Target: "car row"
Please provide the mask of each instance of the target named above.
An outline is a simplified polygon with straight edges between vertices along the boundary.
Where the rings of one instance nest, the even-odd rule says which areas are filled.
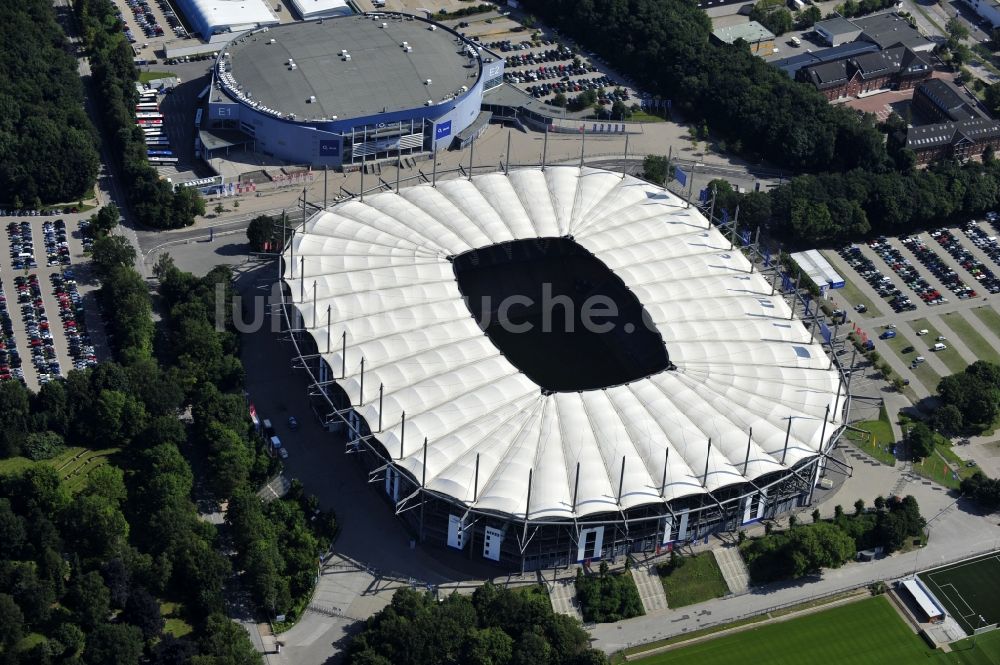
[[[65,223],[62,219],[58,219],[54,222],[43,222],[43,239],[45,246],[48,267],[70,265],[71,261]]]
[[[84,251],[88,251],[92,250],[95,239],[95,234],[91,228],[91,224],[89,220],[80,220],[79,225],[80,233]]]
[[[539,52],[531,52],[523,54],[515,54],[505,59],[505,68],[509,68],[540,64],[548,62],[558,62],[571,61],[576,57],[571,49],[564,47],[554,48]],[[591,65],[586,67],[586,71],[596,72],[597,68]]]
[[[179,18],[173,11],[167,0],[158,0],[158,4],[163,12],[164,17],[177,37],[183,38],[189,36],[186,30],[183,26]]]
[[[0,381],[4,381],[16,379],[24,383],[24,378],[20,355],[17,349],[13,331],[13,322],[10,315],[6,295],[1,281],[0,284]]]
[[[892,282],[891,278],[887,277],[876,268],[875,264],[862,253],[860,247],[850,245],[837,250],[841,257],[883,298],[887,301],[892,309],[897,313],[916,309],[916,305]]]
[[[37,263],[34,257],[34,250],[31,227],[27,220],[19,223],[13,222],[9,223],[7,228],[12,266],[15,270],[21,270],[37,268]]]
[[[68,207],[62,210],[55,208],[41,210],[27,209],[0,209],[0,217],[9,216],[51,216],[61,214],[67,214],[79,212],[77,207]]]
[[[972,243],[993,260],[995,263],[1000,264],[1000,243],[997,236],[989,236],[976,222],[970,222],[963,227],[963,231]]]
[[[132,11],[136,21],[141,29],[147,37],[164,36],[164,30],[159,24],[149,4],[146,0],[127,0],[127,4]]]
[[[1000,281],[992,271],[976,257],[967,250],[956,236],[947,230],[939,230],[931,233],[931,235],[979,284],[982,289],[992,294],[1000,293]],[[976,295],[974,290],[971,295]]]
[[[95,365],[97,361],[95,350],[85,329],[84,308],[82,298],[78,290],[74,277],[74,273],[70,270],[60,274],[51,274],[52,292],[59,304],[60,314],[67,340],[69,354],[73,358],[74,368],[81,369]]]
[[[961,300],[976,296],[976,291],[965,285],[957,273],[953,270],[926,244],[917,235],[901,238],[902,244],[910,249],[921,263],[942,283]],[[945,300],[939,297],[941,303]]]
[[[580,76],[588,74],[587,70],[582,67],[578,68],[571,65],[548,65],[525,71],[505,70],[504,77],[507,82],[514,83],[520,83],[534,81],[556,79],[564,80],[568,81],[570,76]]]
[[[33,363],[40,383],[44,384],[61,374],[61,368],[57,359],[53,338],[43,301],[41,288],[36,273],[25,276],[19,276],[14,279],[19,303]]]
[[[908,288],[912,290],[929,306],[941,304],[947,301],[940,292],[932,287],[922,276],[912,262],[903,255],[901,251],[891,244],[887,238],[882,236],[875,240],[869,241],[869,245],[892,270],[901,278]]]

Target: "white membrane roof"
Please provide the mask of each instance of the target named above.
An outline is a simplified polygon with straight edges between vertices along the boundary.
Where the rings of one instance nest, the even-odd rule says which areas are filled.
[[[838,375],[826,354],[780,296],[772,296],[770,283],[696,210],[663,189],[631,177],[591,168],[548,167],[489,174],[418,186],[347,201],[311,218],[286,251],[284,277],[304,324],[360,415],[377,431],[380,384],[384,386],[381,441],[394,462],[419,481],[425,476],[423,442],[427,437],[426,488],[473,508],[533,519],[580,517],[705,493],[791,467],[826,448],[821,439],[827,406],[831,414],[825,437],[836,430]],[[504,241],[568,235],[602,261],[637,295],[658,330],[676,367],[624,385],[586,392],[545,394],[502,355],[473,319],[458,288],[448,256]],[[340,340],[346,334],[346,377],[339,379],[343,359]],[[359,392],[364,358],[363,401]]]

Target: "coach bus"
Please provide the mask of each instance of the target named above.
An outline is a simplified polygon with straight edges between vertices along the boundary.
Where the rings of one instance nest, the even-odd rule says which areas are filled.
[[[136,115],[137,119],[154,119],[158,118],[161,119],[164,117],[159,112],[153,111],[149,111],[145,112],[137,112]]]
[[[149,162],[155,164],[171,164],[176,163],[179,161],[177,157],[167,156],[156,156],[147,158]]]
[[[151,137],[162,136],[164,133],[161,126],[149,126],[147,127],[142,127],[143,132],[145,137]]]
[[[173,152],[171,150],[157,149],[147,150],[147,157],[168,156],[173,156]]]
[[[151,89],[146,89],[139,92],[140,99],[152,98],[156,98],[156,91]]]
[[[198,94],[197,99],[200,100],[204,99],[209,93],[211,89],[211,84],[209,84]]]
[[[165,146],[169,146],[169,139],[165,137],[147,137],[145,140],[145,144],[148,146],[160,145]]]
[[[152,126],[154,125],[158,126],[162,126],[164,120],[157,118],[141,118],[136,121],[138,125],[143,126]]]
[[[144,101],[140,101],[135,107],[137,111],[151,110],[154,111],[158,110],[158,104],[154,101],[150,101],[148,102]]]
[[[203,109],[199,107],[196,112],[195,120],[194,122],[194,126],[196,129],[200,129],[201,121],[202,121]]]

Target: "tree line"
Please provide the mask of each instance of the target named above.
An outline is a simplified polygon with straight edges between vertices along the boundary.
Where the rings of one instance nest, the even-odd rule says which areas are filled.
[[[501,588],[487,582],[469,597],[455,593],[438,602],[431,594],[406,588],[397,591],[389,605],[370,619],[348,647],[347,664],[354,665],[607,665],[608,659],[604,654],[590,647],[589,636],[574,618],[553,612],[547,593],[542,590]]]
[[[135,125],[135,106],[138,101],[137,83],[138,72],[134,64],[132,50],[124,35],[116,6],[109,0],[75,0],[75,11],[81,25],[91,67],[96,99],[100,106],[105,138],[112,151],[119,159],[129,207],[141,224],[154,228],[167,229],[189,226],[194,223],[195,216],[205,214],[205,202],[193,188],[174,188],[149,164],[143,132]]]
[[[0,3],[0,151],[0,202],[14,208],[27,207],[37,209],[48,203],[74,202],[80,199],[95,182],[99,163],[97,134],[84,109],[83,90],[77,70],[77,64],[64,33],[56,20],[52,3],[40,0]]]
[[[864,500],[857,500],[854,515],[847,515],[841,506],[836,506],[833,520],[820,520],[819,510],[813,511],[813,524],[799,524],[793,515],[788,530],[776,531],[768,526],[766,536],[741,541],[740,548],[754,584],[761,584],[784,579],[793,579],[817,573],[824,568],[837,568],[853,558],[859,550],[882,547],[887,554],[900,549],[908,538],[921,537],[926,523],[920,513],[918,503],[911,495],[904,498],[892,497],[887,500],[880,496],[875,499],[873,510],[865,510]]]

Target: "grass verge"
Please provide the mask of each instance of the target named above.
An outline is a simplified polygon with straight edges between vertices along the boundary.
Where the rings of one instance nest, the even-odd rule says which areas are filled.
[[[991,345],[972,325],[961,313],[949,313],[942,317],[948,327],[958,335],[977,359],[985,360],[995,363],[1000,363],[1000,352]]]
[[[953,346],[949,344],[945,351],[934,352],[930,350],[937,339],[942,333],[926,319],[919,319],[909,323],[915,332],[924,329],[929,331],[927,335],[921,336],[920,341],[915,348],[917,355],[926,355],[931,352],[944,363],[951,373],[961,372],[969,363],[965,361]],[[936,383],[928,388],[933,391],[936,387]]]
[[[869,318],[877,318],[883,315],[880,309],[852,283],[850,279],[845,279],[845,284],[843,288],[842,294],[852,306],[859,304],[864,304],[867,308],[866,312],[859,314],[855,311],[852,311],[851,318],[858,316]]]
[[[890,421],[884,407],[880,408],[880,418],[876,420],[863,421],[855,423],[852,427],[869,432],[871,436],[866,435],[852,429],[846,431],[845,436],[852,444],[878,461],[889,466],[894,466],[896,461],[893,451],[895,440]]]
[[[663,564],[656,569],[664,589],[668,606],[674,608],[690,605],[726,595],[729,590],[715,557],[710,550],[691,557],[678,557],[679,566],[671,568],[669,564]]]
[[[139,74],[139,79],[140,83],[148,83],[148,82],[156,79],[172,77],[174,74],[168,72],[152,71],[141,71]]]

